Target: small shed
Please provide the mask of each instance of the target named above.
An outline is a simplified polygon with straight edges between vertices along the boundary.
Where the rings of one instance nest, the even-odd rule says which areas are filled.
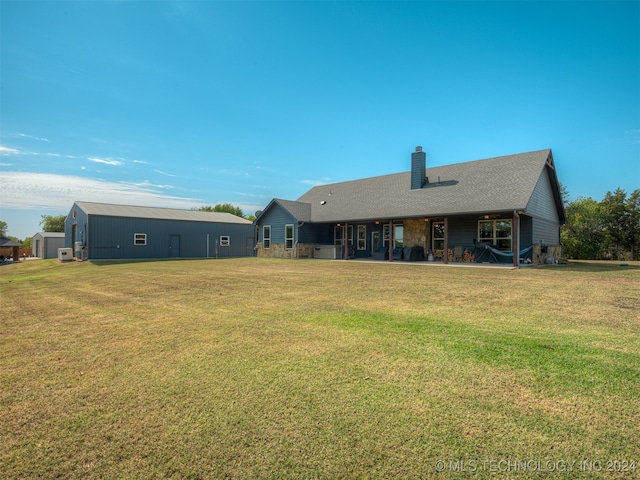
[[[64,248],[65,236],[64,232],[39,232],[32,237],[32,243],[33,253],[35,257],[46,259],[47,258],[57,258],[58,252],[58,248]]]

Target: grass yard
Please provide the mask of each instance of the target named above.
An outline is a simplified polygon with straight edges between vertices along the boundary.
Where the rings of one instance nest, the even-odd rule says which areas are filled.
[[[289,261],[253,259],[61,264],[54,260],[34,260],[0,267],[0,475],[4,478],[550,478],[640,478],[640,267],[589,263],[519,269],[449,268],[393,262]]]

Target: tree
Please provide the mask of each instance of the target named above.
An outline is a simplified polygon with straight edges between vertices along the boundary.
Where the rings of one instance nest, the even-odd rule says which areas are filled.
[[[244,215],[241,208],[233,205],[229,203],[225,203],[223,204],[217,204],[214,206],[206,206],[195,208],[193,210],[212,212],[223,212],[230,213],[239,217],[244,218]]]
[[[564,246],[564,255],[570,258],[581,259],[600,259],[603,255],[604,242],[606,233],[600,203],[590,198],[579,197],[579,198],[569,203],[566,208],[566,223],[561,232],[562,242]]]
[[[6,236],[8,229],[8,225],[5,221],[1,221],[0,219],[0,236]]]
[[[64,227],[66,216],[64,215],[55,216],[45,215],[41,215],[42,219],[40,223],[43,227],[43,232],[64,232]]]
[[[609,257],[613,256],[618,260],[623,259],[623,251],[627,244],[629,216],[627,209],[626,199],[626,192],[619,188],[618,187],[613,193],[608,191],[600,204],[604,229],[606,233],[605,242],[605,247],[608,252]]]
[[[628,214],[628,226],[626,244],[630,251],[630,259],[635,260],[637,256],[637,249],[640,244],[640,189],[635,189],[629,196],[626,202],[626,206]]]
[[[562,201],[564,206],[565,206],[569,204],[569,194],[568,190],[565,185],[564,186],[561,182],[557,182],[559,183],[559,188]]]

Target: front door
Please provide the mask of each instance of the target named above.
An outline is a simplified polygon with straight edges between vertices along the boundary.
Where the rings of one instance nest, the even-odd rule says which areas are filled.
[[[378,252],[380,247],[380,232],[378,231],[373,231],[372,234],[372,254]]]
[[[180,257],[180,236],[178,235],[170,235],[169,250],[169,257]]]

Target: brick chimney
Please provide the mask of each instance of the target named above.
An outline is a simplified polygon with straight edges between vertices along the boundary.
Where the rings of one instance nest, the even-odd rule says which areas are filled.
[[[422,146],[417,146],[415,150],[411,155],[411,189],[421,189],[424,185],[426,181],[426,153],[422,151]]]

